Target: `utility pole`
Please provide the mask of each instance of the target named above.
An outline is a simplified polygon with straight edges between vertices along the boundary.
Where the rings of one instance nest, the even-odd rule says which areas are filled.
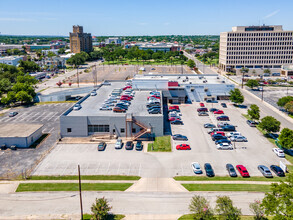
[[[263,98],[264,89],[262,85],[262,102],[264,97]]]
[[[77,82],[79,88],[79,71],[78,73],[79,66],[77,66]]]
[[[81,215],[81,220],[83,220],[83,211],[82,200],[81,185],[80,169],[80,165],[78,165],[78,169],[79,183],[79,187],[80,201]]]

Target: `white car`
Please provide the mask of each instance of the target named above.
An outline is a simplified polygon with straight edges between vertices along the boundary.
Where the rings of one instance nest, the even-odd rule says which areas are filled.
[[[94,91],[93,91],[89,94],[92,96],[96,96],[98,94]]]
[[[232,144],[226,143],[221,143],[216,145],[217,149],[222,150],[233,150],[233,148]]]
[[[79,104],[75,104],[73,108],[73,110],[77,110],[81,109],[81,105]]]
[[[107,106],[103,106],[98,109],[101,110],[103,111],[103,110],[107,111],[111,111],[113,109],[111,107]]]
[[[285,157],[284,151],[278,148],[274,148],[272,149],[275,154],[279,157]]]
[[[121,149],[122,148],[122,144],[123,144],[121,139],[118,139],[115,145],[115,149]]]
[[[231,132],[226,135],[228,138],[229,138],[233,136],[242,136],[240,132]]]
[[[191,165],[192,168],[194,173],[197,174],[202,174],[202,171],[199,163],[197,162],[193,162]]]

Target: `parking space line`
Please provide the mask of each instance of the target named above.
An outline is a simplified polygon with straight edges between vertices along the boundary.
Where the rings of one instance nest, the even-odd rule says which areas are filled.
[[[119,172],[121,164],[120,162],[119,164],[117,172],[117,175],[119,175]]]
[[[50,129],[48,133],[52,133],[52,132],[54,129],[54,127]]]
[[[52,118],[56,116],[57,113],[58,115],[58,112],[53,112],[55,113],[51,116],[49,116],[51,117],[46,120],[48,121],[52,120]]]
[[[96,173],[98,173],[100,165],[100,161],[98,164],[98,168],[96,169]]]
[[[109,162],[108,164],[108,168],[107,169],[106,174],[108,174],[110,166],[111,163]]]
[[[130,164],[128,172],[128,175],[130,175],[131,165],[131,161]]]
[[[138,176],[140,176],[141,170],[141,162],[139,166]]]

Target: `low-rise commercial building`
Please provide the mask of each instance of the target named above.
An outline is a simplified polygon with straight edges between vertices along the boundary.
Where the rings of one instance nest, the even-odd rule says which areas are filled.
[[[116,37],[111,37],[113,38],[109,38],[105,40],[105,43],[106,45],[110,44],[121,45],[122,42],[120,38]]]
[[[23,56],[8,56],[6,57],[0,57],[0,63],[10,65],[16,66],[18,65],[20,60],[23,60]]]
[[[9,147],[13,145],[19,148],[27,148],[30,146],[41,137],[43,133],[42,132],[43,125],[41,124],[25,124],[21,123],[23,124],[2,124],[0,127],[0,146],[5,145]]]

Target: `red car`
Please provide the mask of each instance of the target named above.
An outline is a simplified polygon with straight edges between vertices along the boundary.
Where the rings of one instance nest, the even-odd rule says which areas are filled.
[[[134,97],[127,95],[122,95],[121,98],[128,98],[132,99]]]
[[[131,101],[131,98],[126,97],[123,97],[119,99],[122,100]]]
[[[178,118],[174,117],[170,117],[169,120],[170,121],[181,120]]]
[[[123,88],[123,90],[130,89],[128,88],[132,89],[132,86],[127,86]]]
[[[126,110],[118,107],[114,107],[113,110],[113,112],[122,112],[122,113],[126,112]]]
[[[242,165],[237,165],[236,168],[238,170],[242,177],[250,177],[250,176],[246,168]]]
[[[173,106],[169,106],[169,110],[170,110],[174,109],[179,110],[179,106],[175,105]]]
[[[204,103],[201,102],[200,105],[200,107],[205,107]]]
[[[215,114],[224,114],[223,110],[218,110],[216,111],[212,112]]]
[[[151,96],[150,96],[147,98],[148,100],[152,97],[153,98],[160,99],[160,96],[157,96],[153,95]]]
[[[225,136],[225,133],[222,131],[215,131],[217,132],[212,132],[211,135],[212,136],[215,134],[222,134],[220,135]]]
[[[179,144],[181,145],[177,145],[176,148],[178,150],[191,150],[190,145],[186,144]]]

